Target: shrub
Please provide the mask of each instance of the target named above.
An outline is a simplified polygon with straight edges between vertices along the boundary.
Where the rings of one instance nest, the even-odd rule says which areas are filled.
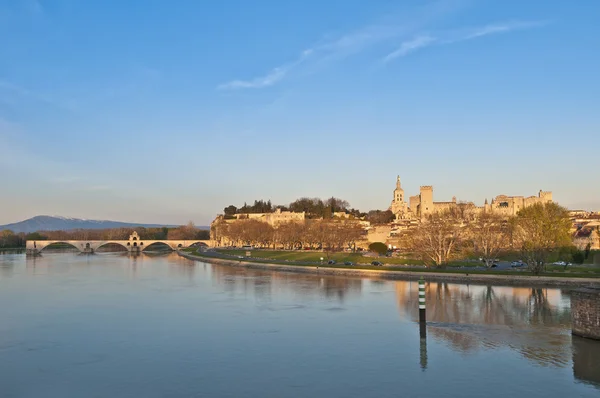
[[[572,262],[575,264],[583,264],[585,260],[585,256],[584,252],[580,251],[578,251],[572,254]]]
[[[384,255],[387,253],[388,249],[387,245],[381,242],[374,242],[369,245],[369,250],[377,253],[380,255]]]

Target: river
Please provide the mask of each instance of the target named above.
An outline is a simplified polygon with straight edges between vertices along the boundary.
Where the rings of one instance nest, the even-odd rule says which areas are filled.
[[[0,397],[353,397],[569,397],[600,397],[600,343],[570,336],[570,303],[568,291],[548,288],[524,288],[434,283],[427,284],[428,327],[426,339],[419,339],[417,283],[401,281],[389,281],[261,271],[190,261],[173,254],[130,256],[122,254],[79,255],[72,253],[44,253],[42,257],[29,258],[22,254],[0,254]]]

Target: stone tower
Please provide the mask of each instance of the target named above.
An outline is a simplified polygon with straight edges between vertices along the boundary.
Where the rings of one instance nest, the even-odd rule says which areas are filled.
[[[408,209],[407,205],[404,200],[404,191],[401,186],[400,176],[397,176],[396,187],[394,191],[394,196],[391,204],[390,209],[395,216],[397,220],[402,219],[408,217]]]
[[[396,188],[394,192],[394,202],[398,203],[399,202],[404,202],[404,191],[401,187],[400,175],[397,176]]]
[[[420,186],[420,214],[422,220],[424,218],[428,215],[434,213],[433,192],[433,186]]]

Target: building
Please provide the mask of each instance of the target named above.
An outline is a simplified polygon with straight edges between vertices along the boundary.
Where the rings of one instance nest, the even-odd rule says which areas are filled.
[[[501,195],[497,196],[493,199],[491,204],[487,204],[487,198],[484,206],[484,210],[500,214],[506,216],[514,216],[522,209],[538,203],[552,203],[552,192],[539,190],[538,196],[522,197],[524,196],[511,196]]]
[[[264,222],[272,226],[282,223],[289,222],[304,222],[305,218],[305,212],[299,212],[283,211],[278,207],[274,212],[270,213],[247,213],[235,214],[235,219],[239,220],[246,219],[254,219],[259,221]]]
[[[421,186],[419,194],[414,196],[410,196],[407,204],[405,200],[404,191],[401,186],[400,177],[398,176],[390,209],[395,215],[396,222],[406,224],[406,220],[422,220],[432,214],[445,211],[454,208],[458,205],[456,197],[453,197],[451,201],[445,202],[438,202],[434,201],[433,190],[433,185]],[[517,214],[519,210],[537,203],[547,203],[552,202],[552,193],[548,191],[539,190],[538,196],[529,196],[531,197],[499,195],[494,198],[490,204],[486,198],[484,206],[478,207],[472,202],[461,203],[472,209],[473,213],[486,212],[491,212],[507,216],[513,216]]]

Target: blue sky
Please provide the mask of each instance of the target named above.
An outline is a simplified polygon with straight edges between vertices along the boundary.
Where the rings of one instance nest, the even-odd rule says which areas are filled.
[[[600,143],[600,3],[596,0],[560,1],[485,0],[393,1],[389,0],[215,1],[155,1],[0,0],[0,225],[40,214],[143,222],[207,224],[224,206],[262,198],[285,204],[301,196],[341,197],[363,210],[389,207],[397,173],[401,175],[407,196],[417,194],[419,185],[433,185],[435,200],[471,200],[478,204],[499,194],[535,196],[539,189],[552,190],[557,201],[567,207],[600,210],[600,190],[597,154]]]

